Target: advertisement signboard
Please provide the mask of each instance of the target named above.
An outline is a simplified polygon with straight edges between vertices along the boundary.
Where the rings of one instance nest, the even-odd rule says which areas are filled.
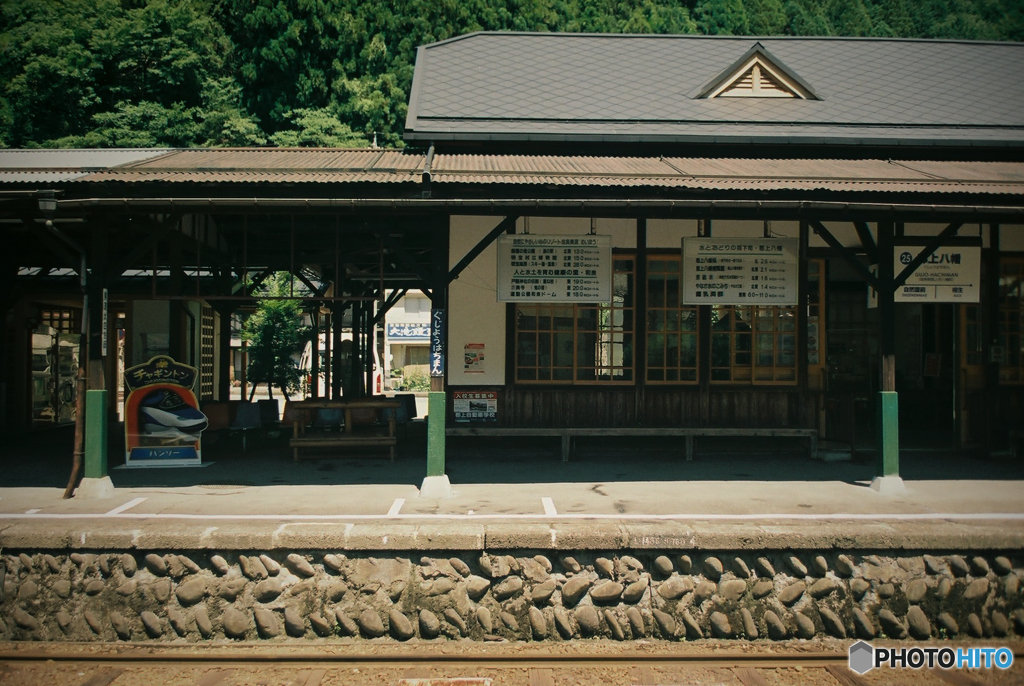
[[[593,303],[606,303],[611,301],[612,267],[611,236],[595,235],[539,235],[521,234],[499,236],[497,243],[497,301],[503,302],[568,303],[576,302]]]
[[[798,239],[750,238],[720,238],[686,237],[683,241],[683,257],[684,305],[795,305],[798,300]]]
[[[165,355],[156,355],[146,363],[126,369],[123,380],[130,393],[125,401],[126,466],[191,466],[201,464],[201,434],[208,424],[207,418],[198,408],[198,402],[192,390],[199,372],[193,367],[180,363]]]
[[[462,423],[492,423],[497,421],[497,391],[454,391],[452,395],[453,401],[453,412],[455,421]]]

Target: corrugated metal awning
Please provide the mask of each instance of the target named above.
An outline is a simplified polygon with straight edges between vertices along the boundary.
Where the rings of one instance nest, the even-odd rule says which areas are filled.
[[[594,156],[437,154],[425,170],[425,154],[391,149],[199,149],[152,152],[118,165],[81,174],[58,156],[88,151],[52,151],[51,166],[4,168],[11,155],[0,155],[0,184],[49,181],[71,183],[272,184],[419,184],[426,170],[432,184],[443,187],[496,185],[528,187],[629,188],[773,192],[822,190],[846,193],[991,194],[1024,196],[1024,162],[906,161],[867,159],[758,159]]]

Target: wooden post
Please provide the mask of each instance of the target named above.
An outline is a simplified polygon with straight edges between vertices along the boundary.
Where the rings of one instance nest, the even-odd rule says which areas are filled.
[[[428,397],[428,442],[427,477],[445,477],[446,444],[445,437],[447,406],[445,391],[447,335],[447,307],[449,256],[449,217],[443,216],[433,221],[433,239],[432,244],[434,281],[432,287],[430,371],[430,393]]]
[[[879,395],[877,411],[877,446],[878,456],[876,477],[899,477],[899,455],[898,402],[895,379],[895,365],[896,343],[895,337],[894,274],[894,224],[890,222],[878,222],[878,274],[879,342],[880,364]]]

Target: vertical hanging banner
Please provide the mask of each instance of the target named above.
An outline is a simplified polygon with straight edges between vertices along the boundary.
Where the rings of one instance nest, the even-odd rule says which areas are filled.
[[[521,234],[499,236],[497,243],[497,301],[504,302],[563,303],[568,302],[606,303],[611,301],[612,277],[612,260],[611,237],[606,235],[541,235]]]
[[[430,348],[430,377],[444,377],[445,352],[444,348],[446,319],[444,309],[433,309],[431,313]]]
[[[798,239],[686,237],[683,242],[684,305],[796,305],[798,298],[799,265]]]
[[[207,418],[199,409],[193,390],[198,374],[197,368],[180,363],[165,355],[157,355],[145,363],[126,369],[123,379],[130,393],[125,401],[126,466],[192,466],[201,464],[201,433],[208,425]]]

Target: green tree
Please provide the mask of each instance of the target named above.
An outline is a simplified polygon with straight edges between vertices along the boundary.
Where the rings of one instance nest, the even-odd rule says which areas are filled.
[[[352,131],[348,125],[341,122],[335,114],[327,109],[298,109],[284,115],[285,119],[293,123],[296,128],[281,130],[271,136],[271,142],[280,147],[315,147],[344,148],[367,147],[369,143],[366,138]]]
[[[742,0],[699,0],[694,10],[698,30],[702,33],[709,35],[750,35],[750,26],[747,14]]]
[[[784,34],[787,23],[787,16],[781,0],[745,0],[744,4],[749,21],[750,34],[757,36],[776,36]]]
[[[8,145],[191,145],[201,133],[195,124],[203,119],[203,99],[211,80],[229,78],[231,44],[220,25],[209,16],[205,4],[191,0],[148,0],[122,4],[114,0],[11,0],[0,7],[0,138]]]
[[[789,21],[788,34],[798,36],[832,36],[833,32],[827,18],[823,13],[821,6],[810,2],[801,2],[797,0],[789,0],[784,7]]]
[[[247,344],[248,359],[247,378],[252,384],[251,401],[257,386],[262,383],[267,384],[270,396],[273,397],[273,387],[277,385],[286,399],[300,388],[301,372],[294,358],[302,349],[310,334],[309,327],[302,326],[302,312],[299,300],[286,299],[293,294],[293,276],[286,272],[277,272],[264,283],[260,293],[265,298],[258,301],[256,311],[243,324],[242,337]]]

